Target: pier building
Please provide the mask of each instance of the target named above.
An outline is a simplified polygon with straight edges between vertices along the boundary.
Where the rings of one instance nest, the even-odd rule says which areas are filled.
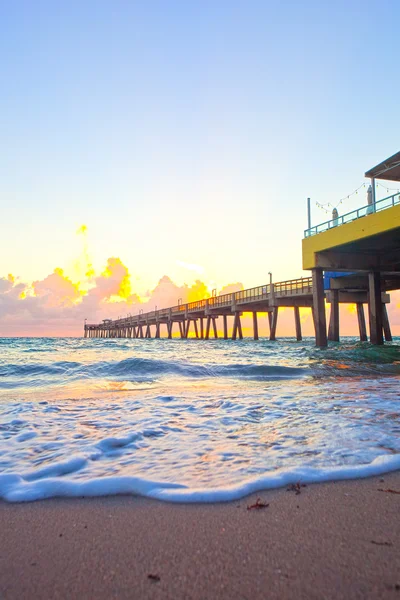
[[[341,216],[307,229],[302,244],[303,269],[312,271],[312,280],[316,343],[320,347],[327,346],[327,339],[339,340],[339,313],[338,306],[344,293],[349,301],[356,303],[360,327],[360,338],[366,340],[366,333],[363,301],[358,299],[360,294],[366,295],[369,318],[370,341],[374,344],[383,344],[383,335],[389,341],[391,336],[383,292],[400,289],[400,195],[396,193],[378,201],[376,199],[376,179],[400,182],[400,151],[375,167],[366,172],[364,176],[371,179],[371,199],[367,205]],[[344,275],[332,278],[329,290],[324,289],[323,272],[328,271]],[[326,325],[325,296],[331,304],[330,324],[328,337]]]

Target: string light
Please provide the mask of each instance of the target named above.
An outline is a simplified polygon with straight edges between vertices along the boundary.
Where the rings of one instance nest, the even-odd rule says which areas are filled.
[[[316,201],[316,206],[322,210],[327,214],[329,214],[329,211],[325,208],[327,207],[333,210],[336,209],[340,205],[346,200],[350,198],[352,196],[359,193],[358,192],[359,190],[366,187],[367,184],[364,182],[357,188],[352,192],[338,201],[336,205],[331,204],[330,202],[322,204],[317,202]]]
[[[390,191],[394,191],[398,193],[400,193],[400,190],[395,188],[391,188],[378,182],[376,182],[376,185],[379,186],[384,189],[388,192]]]

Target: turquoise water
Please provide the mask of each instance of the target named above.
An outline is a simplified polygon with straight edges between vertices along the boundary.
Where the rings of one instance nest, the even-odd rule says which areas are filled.
[[[274,487],[290,481],[313,481],[344,477],[356,477],[400,468],[400,347],[397,340],[380,348],[349,338],[324,350],[316,349],[312,339],[300,343],[284,339],[276,342],[244,340],[134,340],[3,338],[0,342],[0,497],[10,500],[28,500],[52,496],[101,495],[112,493],[133,493],[179,501],[231,499],[264,487]]]

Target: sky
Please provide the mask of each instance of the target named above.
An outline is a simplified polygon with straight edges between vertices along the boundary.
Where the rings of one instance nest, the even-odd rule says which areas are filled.
[[[312,198],[312,224],[318,224],[330,217],[315,203],[337,205],[341,214],[365,203],[365,188],[346,198],[364,182],[364,172],[400,149],[398,53],[399,2],[395,0],[338,0],[332,3],[315,0],[276,2],[267,0],[139,1],[22,1],[0,3],[0,197],[1,201],[0,304],[0,335],[47,334],[80,334],[83,315],[91,321],[135,311],[139,305],[176,303],[181,294],[195,295],[234,284],[245,288],[265,284],[271,271],[275,282],[308,274],[301,271],[301,240],[307,224],[306,197]],[[389,193],[378,187],[380,198]]]

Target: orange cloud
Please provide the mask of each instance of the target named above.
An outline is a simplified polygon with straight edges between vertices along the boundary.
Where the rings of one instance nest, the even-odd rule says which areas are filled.
[[[129,299],[132,293],[131,286],[130,275],[128,269],[119,258],[108,258],[107,265],[102,274],[101,279],[97,277],[96,284],[104,281],[106,282],[105,286],[108,290],[107,293],[107,297],[116,301],[120,299]]]

